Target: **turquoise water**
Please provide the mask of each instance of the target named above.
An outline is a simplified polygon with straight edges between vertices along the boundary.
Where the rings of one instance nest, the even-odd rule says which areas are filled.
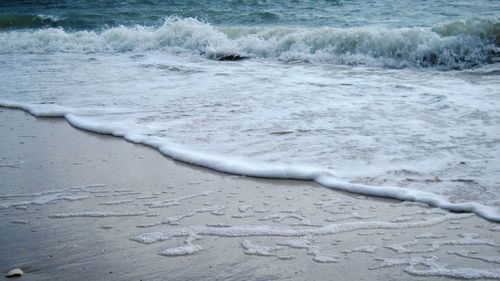
[[[314,27],[324,26],[333,27],[353,27],[379,25],[398,27],[433,26],[437,24],[480,17],[498,17],[500,12],[500,1],[494,0],[460,1],[428,1],[424,0],[412,1],[394,1],[390,0],[362,1],[321,0],[317,1],[291,0],[276,1],[268,0],[243,0],[203,1],[179,0],[157,1],[152,0],[136,1],[67,1],[11,1],[0,1],[0,28],[24,28],[61,27],[68,29],[99,29],[107,27],[142,25],[160,25],[166,17],[194,18],[215,25],[242,25],[246,26],[267,25]]]

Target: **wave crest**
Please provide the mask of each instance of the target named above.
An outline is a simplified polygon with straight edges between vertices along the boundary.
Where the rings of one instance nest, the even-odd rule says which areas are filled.
[[[493,42],[497,45],[500,45],[500,21],[498,20],[475,18],[477,19],[473,19],[464,21],[457,21],[435,27],[433,31],[443,36],[455,36],[468,35],[477,36],[484,40],[488,41]]]
[[[287,62],[293,61],[344,64],[356,65],[356,64],[392,67],[435,67],[441,69],[462,69],[499,61],[500,56],[499,37],[500,21],[479,19],[467,22],[455,22],[430,29],[417,27],[393,29],[385,28],[300,28],[266,27],[253,28],[245,27],[232,27],[218,28],[191,18],[175,18],[166,20],[164,24],[158,27],[136,26],[131,28],[122,26],[108,29],[99,32],[89,31],[67,32],[60,28],[50,28],[35,30],[9,31],[0,33],[1,53],[20,52],[44,53],[49,52],[141,52],[153,50],[171,52],[187,52],[205,55],[209,58],[215,58],[214,54],[235,54],[243,57],[272,58]]]

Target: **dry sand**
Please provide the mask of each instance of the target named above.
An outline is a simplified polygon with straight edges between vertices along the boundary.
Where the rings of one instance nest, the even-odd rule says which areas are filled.
[[[5,275],[10,269],[20,267],[25,273],[21,280],[447,280],[451,278],[494,279],[500,277],[500,226],[471,214],[456,214],[419,204],[367,197],[330,190],[310,182],[255,179],[224,174],[172,161],[150,148],[125,142],[121,139],[88,133],[72,128],[63,119],[37,119],[21,111],[0,109],[0,269]]]

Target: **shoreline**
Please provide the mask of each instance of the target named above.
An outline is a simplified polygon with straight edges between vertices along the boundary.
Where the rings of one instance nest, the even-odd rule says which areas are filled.
[[[96,134],[107,135],[124,139],[125,141],[146,146],[156,150],[161,154],[173,160],[218,172],[254,178],[268,179],[309,181],[330,189],[362,195],[405,201],[410,201],[427,204],[454,212],[460,212],[473,213],[493,222],[500,222],[500,208],[493,206],[489,206],[474,202],[453,203],[440,195],[424,191],[390,186],[376,186],[352,183],[337,179],[327,170],[291,165],[277,165],[262,163],[250,163],[230,158],[225,158],[199,152],[193,152],[175,144],[170,144],[158,138],[150,136],[145,136],[121,130],[116,130],[110,127],[88,123],[71,114],[71,110],[55,105],[49,106],[49,110],[41,105],[30,105],[8,102],[0,100],[0,107],[20,110],[28,113],[37,118],[61,118],[74,128]]]
[[[114,137],[76,130],[61,119],[39,119],[18,110],[0,109],[0,130],[2,134],[0,172],[0,222],[3,226],[0,230],[0,272],[19,267],[26,272],[23,280],[256,280],[323,280],[327,279],[378,280],[445,280],[449,278],[500,279],[496,257],[499,250],[498,225],[471,214],[456,214],[424,204],[363,196],[327,189],[316,184],[302,181],[258,179],[224,174],[174,161],[145,146],[130,143]]]

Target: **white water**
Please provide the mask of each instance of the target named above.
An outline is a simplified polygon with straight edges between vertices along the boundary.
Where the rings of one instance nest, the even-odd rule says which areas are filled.
[[[394,28],[375,26],[352,28],[296,28],[274,27],[230,27],[218,28],[191,18],[184,19],[172,18],[159,27],[150,27],[138,26],[134,28],[120,27],[105,29],[99,32],[91,31],[68,32],[59,28],[4,32],[0,32],[0,53],[45,53],[62,52],[83,53],[106,52],[110,53],[131,51],[135,52],[156,51],[202,55],[209,58],[218,58],[225,55],[234,54],[257,58],[270,58],[288,62],[317,62],[355,65],[359,64],[368,65],[398,67],[436,67],[442,69],[463,69],[498,61],[500,33],[498,29],[499,21],[495,18],[478,18],[466,21],[459,21],[432,27]]]
[[[69,34],[61,30],[19,31],[17,35],[28,37],[14,41],[14,32],[2,33],[0,40],[11,40],[0,53],[0,105],[22,108],[37,116],[64,117],[74,126],[91,131],[123,137],[127,140],[152,146],[175,159],[225,172],[262,177],[313,180],[325,186],[360,193],[423,202],[451,210],[473,212],[492,220],[500,220],[500,176],[500,80],[498,63],[469,70],[443,72],[432,69],[394,69],[314,63],[284,63],[277,60],[260,58],[237,62],[220,62],[174,48],[155,50],[143,46],[153,35],[163,39],[165,30],[143,31],[146,42],[138,41],[139,30],[118,29],[102,34]],[[86,53],[81,47],[99,43],[95,38],[108,38],[112,32],[121,34],[113,41],[116,45],[129,35],[134,52],[115,52]],[[206,32],[213,42],[219,42],[212,37],[219,34],[207,24],[185,41],[192,43]],[[206,52],[211,48],[206,43],[200,51]],[[362,54],[354,54],[358,58],[368,58]],[[421,31],[429,37],[430,31]]]

